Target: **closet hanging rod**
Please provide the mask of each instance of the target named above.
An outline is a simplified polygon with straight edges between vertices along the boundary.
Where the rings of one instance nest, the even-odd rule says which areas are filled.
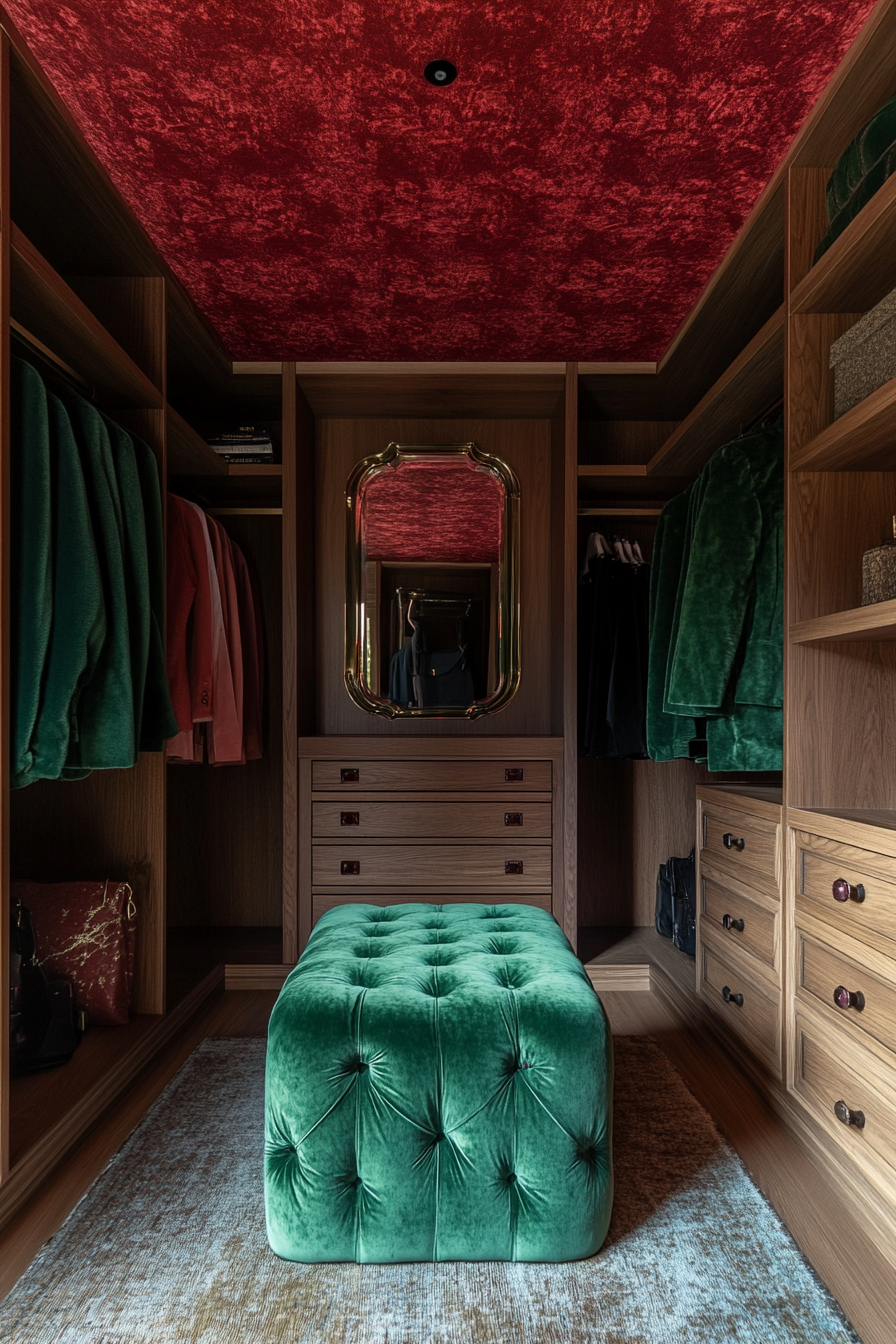
[[[208,514],[214,516],[282,516],[283,512],[282,507],[206,507],[204,511]]]
[[[660,507],[623,507],[619,508],[579,507],[577,511],[578,516],[616,518],[658,518],[663,511]]]
[[[75,384],[77,388],[85,392],[92,401],[96,396],[96,388],[17,321],[10,318],[10,329],[17,339],[31,350],[39,358],[61,374],[69,382]]]

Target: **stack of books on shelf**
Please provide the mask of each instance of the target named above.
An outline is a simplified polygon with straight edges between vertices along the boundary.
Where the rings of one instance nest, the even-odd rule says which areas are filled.
[[[206,439],[209,445],[225,462],[247,465],[259,464],[270,464],[274,462],[274,452],[271,434],[256,430],[255,426],[242,426],[237,430]]]

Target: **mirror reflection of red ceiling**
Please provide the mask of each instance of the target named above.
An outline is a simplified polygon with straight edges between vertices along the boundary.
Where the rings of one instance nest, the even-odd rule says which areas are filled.
[[[10,0],[7,7],[115,182],[164,256],[236,359],[362,360],[654,360],[661,356],[872,7],[870,0],[291,0]],[[424,82],[423,65],[442,56],[458,65],[458,79],[445,89]]]

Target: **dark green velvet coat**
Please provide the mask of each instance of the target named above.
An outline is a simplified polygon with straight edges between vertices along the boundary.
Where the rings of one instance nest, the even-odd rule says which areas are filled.
[[[689,491],[664,509],[658,542],[667,530],[675,534],[676,546],[661,545],[654,557],[651,657],[651,694],[648,711],[648,749],[655,760],[688,754],[681,738],[692,731],[694,718],[707,719],[708,765],[714,771],[781,769],[782,749],[783,599],[783,430],[780,422],[760,432],[734,441],[718,451]],[[667,609],[660,613],[660,593],[666,604],[675,582],[675,598],[670,621]],[[662,711],[659,707],[660,677],[663,685]],[[688,512],[681,534],[686,499]],[[682,720],[681,730],[671,720]]]
[[[45,386],[34,368],[15,358],[11,368],[11,691],[11,779],[14,787],[30,778],[33,767],[32,739],[38,716],[45,665],[50,644],[53,609],[51,467],[49,416]]]
[[[41,689],[41,702],[32,742],[31,768],[12,780],[15,788],[41,778],[59,779],[69,753],[70,741],[77,732],[80,695],[96,670],[105,639],[106,622],[102,580],[92,528],[81,461],[66,410],[58,398],[49,393],[47,400],[50,424],[54,569],[52,636]]]

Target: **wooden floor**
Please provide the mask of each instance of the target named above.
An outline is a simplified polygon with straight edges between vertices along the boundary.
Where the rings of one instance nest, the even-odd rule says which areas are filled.
[[[891,1337],[877,1334],[881,1297],[896,1299],[893,1271],[866,1234],[849,1217],[785,1127],[758,1092],[708,1034],[684,1026],[664,997],[647,989],[619,991],[602,987],[600,992],[614,1035],[649,1035],[657,1040],[743,1161],[751,1175],[787,1223],[797,1241],[824,1278],[834,1228],[838,1239],[851,1237],[861,1267],[845,1290],[838,1284],[840,1302],[868,1344],[891,1344]],[[111,1111],[55,1179],[48,1181],[26,1212],[0,1232],[0,1297],[8,1291],[40,1247],[57,1229],[83,1193],[198,1042],[208,1036],[265,1036],[276,991],[227,991],[218,996],[179,1044],[164,1053],[135,1089]],[[692,972],[673,964],[683,977]]]

